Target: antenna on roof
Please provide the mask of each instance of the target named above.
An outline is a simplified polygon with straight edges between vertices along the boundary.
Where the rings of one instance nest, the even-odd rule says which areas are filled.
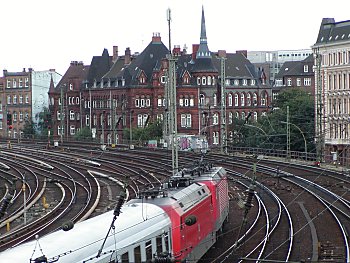
[[[171,10],[169,7],[167,10],[166,16],[167,15],[168,26],[169,36],[169,52],[171,55]]]

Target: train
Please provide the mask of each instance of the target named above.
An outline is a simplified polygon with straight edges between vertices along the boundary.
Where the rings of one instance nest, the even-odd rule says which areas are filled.
[[[156,262],[198,262],[203,256],[215,243],[229,215],[229,201],[227,175],[224,168],[203,162],[191,167],[184,168],[166,180],[161,187],[147,189],[140,191],[136,197],[124,202],[122,193],[115,209],[78,223],[73,226],[61,229],[54,232],[8,249],[0,253],[0,261],[9,263],[28,262],[40,263],[45,262],[71,263],[76,262],[96,262],[100,263],[111,262],[127,263]]]

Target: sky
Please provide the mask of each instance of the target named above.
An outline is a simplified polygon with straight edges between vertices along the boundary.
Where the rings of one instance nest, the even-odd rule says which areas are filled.
[[[262,51],[308,49],[315,43],[322,19],[326,17],[334,18],[336,22],[350,20],[349,0],[334,0],[330,2],[317,0],[296,0],[292,1],[270,0],[129,0],[62,0],[58,1],[40,0],[13,0],[2,2],[0,15],[1,33],[0,56],[0,70],[6,69],[12,73],[30,67],[37,71],[52,69],[63,75],[69,67],[71,61],[82,61],[85,65],[89,65],[93,56],[100,56],[106,47],[111,55],[113,46],[118,46],[119,54],[124,54],[126,47],[130,48],[132,53],[141,52],[150,43],[153,33],[160,33],[163,43],[168,47],[168,23],[166,19],[166,9],[171,8],[171,45],[188,46],[187,52],[192,52],[192,44],[199,43],[202,5],[204,7],[208,44],[210,51],[225,50],[233,54],[236,50]]]

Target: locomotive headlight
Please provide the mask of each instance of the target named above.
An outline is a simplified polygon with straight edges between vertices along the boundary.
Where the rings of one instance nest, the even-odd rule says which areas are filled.
[[[197,221],[197,219],[195,215],[189,215],[189,216],[185,218],[185,223],[187,226],[191,226],[195,224]]]

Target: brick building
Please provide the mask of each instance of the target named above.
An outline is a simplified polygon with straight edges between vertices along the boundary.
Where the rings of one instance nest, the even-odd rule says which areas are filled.
[[[51,87],[49,92],[50,102],[50,110],[57,121],[54,125],[54,136],[59,137],[64,130],[62,136],[67,137],[73,136],[77,130],[88,126],[103,143],[123,143],[127,142],[123,135],[123,129],[133,127],[144,127],[147,121],[162,120],[166,110],[164,89],[166,84],[168,65],[167,55],[170,51],[163,43],[159,34],[154,34],[150,43],[141,53],[132,55],[130,49],[126,49],[124,55],[119,55],[117,46],[113,47],[113,56],[109,55],[107,50],[103,51],[102,56],[93,57],[90,67],[73,63],[56,87]],[[209,145],[215,145],[220,144],[220,86],[220,57],[225,56],[226,118],[226,123],[231,124],[234,118],[245,118],[251,111],[255,119],[260,115],[265,114],[269,107],[271,99],[271,89],[263,71],[257,69],[247,60],[245,52],[228,53],[224,51],[218,52],[211,52],[208,47],[204,13],[202,9],[200,44],[194,44],[190,54],[176,46],[171,51],[176,58],[177,128],[178,134],[186,134],[199,135],[206,126]],[[62,122],[60,117],[63,110],[66,117]],[[69,84],[75,79],[74,85]],[[70,73],[74,71],[76,76]]]
[[[2,114],[0,114],[0,133],[2,137],[18,138],[21,134],[26,121],[31,120],[35,123],[39,122],[38,114],[43,111],[44,107],[48,107],[48,93],[50,85],[56,85],[61,77],[55,70],[35,71],[30,68],[28,70],[24,69],[20,72],[10,72],[6,70],[3,70],[3,80],[2,95],[0,103],[0,109]],[[8,117],[13,121],[11,125],[7,124]]]

